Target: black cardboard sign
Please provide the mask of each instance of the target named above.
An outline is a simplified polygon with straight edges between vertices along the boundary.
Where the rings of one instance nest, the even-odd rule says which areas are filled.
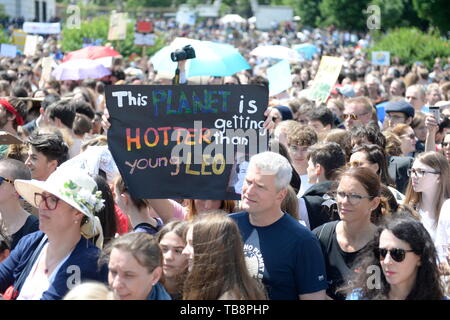
[[[187,85],[157,86],[109,86],[105,87],[106,103],[110,116],[111,127],[108,131],[108,145],[128,189],[134,198],[179,198],[202,199],[239,199],[243,179],[245,175],[246,163],[251,155],[267,150],[268,142],[267,131],[263,129],[264,115],[268,101],[268,90],[262,86],[252,85]]]

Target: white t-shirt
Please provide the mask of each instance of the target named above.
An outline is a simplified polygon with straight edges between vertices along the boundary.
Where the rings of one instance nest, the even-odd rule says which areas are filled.
[[[301,183],[301,185],[298,194],[297,193],[298,197],[299,197],[303,196],[306,191],[313,185],[308,182],[309,179],[307,174],[303,174],[305,175],[300,175]]]
[[[444,246],[450,246],[450,199],[447,199],[443,204],[440,211],[439,219],[438,224],[436,230],[435,241],[435,245],[438,252],[440,262],[444,262],[445,261],[447,253]]]
[[[60,268],[70,256],[71,252],[58,264],[52,273],[49,277],[43,273],[36,274],[36,270],[42,257],[44,250],[47,250],[48,244],[47,242],[43,247],[31,270],[24,283],[17,299],[18,300],[40,300],[44,292],[47,291],[50,285],[53,281],[57,273]]]
[[[419,209],[418,212],[419,213],[421,217],[421,221],[425,228],[427,230],[431,237],[433,241],[434,243],[435,241],[436,233],[436,229],[435,222],[436,222],[435,218],[430,216],[429,214],[425,212],[421,209]]]

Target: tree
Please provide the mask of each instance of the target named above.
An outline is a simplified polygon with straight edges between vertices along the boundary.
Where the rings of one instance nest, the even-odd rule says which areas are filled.
[[[447,0],[413,0],[413,4],[414,8],[417,12],[419,17],[424,19],[430,22],[430,24],[438,28],[443,34],[447,33],[450,29],[450,7]]]
[[[322,26],[326,26],[333,25],[342,30],[361,31],[367,31],[367,26],[366,24],[368,16],[365,12],[369,4],[370,0],[361,0],[357,1],[351,0],[322,0],[319,6],[322,19]]]
[[[315,27],[320,20],[320,12],[319,8],[320,0],[287,0],[283,3],[286,5],[289,5],[293,7],[296,15],[298,15],[301,19],[301,24],[306,26]]]

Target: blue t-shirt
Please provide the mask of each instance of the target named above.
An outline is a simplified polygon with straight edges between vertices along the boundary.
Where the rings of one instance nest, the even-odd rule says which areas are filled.
[[[248,211],[229,215],[238,224],[244,243],[244,253],[251,276],[263,281],[270,299],[279,300],[293,300],[298,299],[298,295],[312,293],[327,289],[327,285],[324,258],[318,240],[309,230],[289,215],[285,214],[273,224],[263,227],[254,226],[250,224]]]

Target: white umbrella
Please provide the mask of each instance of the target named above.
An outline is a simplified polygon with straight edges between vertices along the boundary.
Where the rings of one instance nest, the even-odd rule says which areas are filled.
[[[219,19],[220,23],[225,24],[237,24],[246,22],[246,20],[239,15],[235,14],[228,14]]]
[[[111,74],[111,71],[105,67],[99,62],[95,60],[85,59],[78,59],[74,60],[70,60],[59,65],[55,69],[52,73],[56,80],[80,80],[89,78],[92,79],[98,79]]]
[[[265,46],[259,46],[251,51],[250,54],[258,57],[265,58],[269,58],[282,60],[297,61],[304,61],[303,57],[295,50],[290,48],[278,45],[269,45]]]

